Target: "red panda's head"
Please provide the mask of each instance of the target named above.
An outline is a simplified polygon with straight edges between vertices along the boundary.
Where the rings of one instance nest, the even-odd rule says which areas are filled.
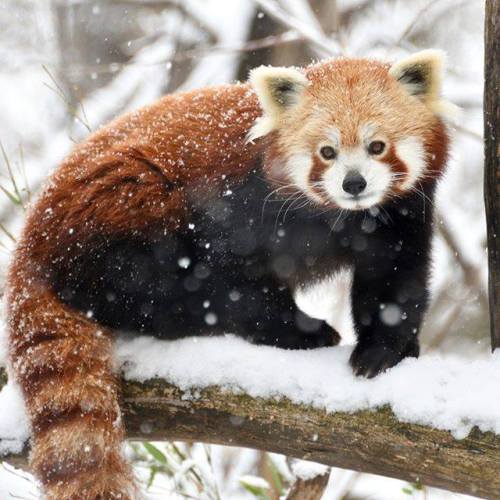
[[[340,59],[321,62],[303,70],[291,68],[259,67],[251,72],[250,82],[258,97],[263,113],[250,130],[249,140],[268,135],[269,144],[265,168],[272,179],[300,190],[317,203],[353,210],[365,209],[414,190],[426,178],[439,176],[447,159],[448,137],[441,116],[446,105],[440,98],[442,55],[439,51],[425,50],[392,65],[370,60]]]

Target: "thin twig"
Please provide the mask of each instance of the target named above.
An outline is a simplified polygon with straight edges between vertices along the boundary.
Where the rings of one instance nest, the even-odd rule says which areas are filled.
[[[420,9],[417,12],[412,20],[407,26],[395,43],[395,45],[400,45],[409,35],[413,30],[417,24],[421,21],[425,13],[440,2],[441,0],[431,0]]]
[[[482,134],[476,132],[467,128],[462,126],[463,125],[454,124],[454,128],[459,132],[463,134],[467,135],[477,140],[482,143],[484,142],[484,138],[483,138]]]
[[[272,0],[254,0],[255,3],[265,11],[268,15],[288,28],[293,30],[300,34],[306,40],[317,47],[324,55],[333,56],[337,56],[342,53],[341,49],[337,41],[324,35],[283,10]]]
[[[446,320],[439,330],[433,335],[432,339],[425,348],[425,352],[431,351],[439,347],[443,342],[450,332],[451,327],[453,326],[460,316],[465,303],[469,297],[468,295],[467,298],[454,304],[446,319]]]
[[[63,101],[66,105],[68,112],[72,116],[80,123],[86,128],[89,133],[93,131],[87,119],[86,114],[84,110],[82,101],[78,97],[78,103],[81,110],[83,110],[83,118],[79,116],[79,115],[73,107],[70,100],[62,88],[46,66],[42,63],[42,67],[46,74],[47,74],[54,85],[54,87],[46,83],[44,83],[45,86],[57,94]]]
[[[24,150],[22,144],[19,144],[20,171],[22,176],[26,191],[29,204],[31,202],[32,194],[26,173],[25,163]]]
[[[259,39],[251,40],[241,44],[227,45],[203,46],[173,53],[170,57],[152,62],[148,62],[132,61],[124,63],[114,62],[105,64],[87,65],[72,65],[66,72],[73,73],[86,72],[91,71],[98,74],[115,73],[127,67],[149,67],[176,62],[183,62],[198,57],[202,57],[216,53],[245,53],[277,46],[306,40],[303,36],[293,30],[290,30],[277,35],[272,35]]]
[[[21,194],[16,181],[14,175],[9,159],[5,150],[2,142],[0,140],[0,148],[4,161],[6,165],[11,182],[16,196],[17,196],[17,200],[16,204],[22,205],[23,210],[26,210],[23,203]],[[7,190],[4,188],[1,189],[7,194]],[[12,199],[11,195],[8,197]]]
[[[0,247],[2,250],[2,252],[10,255],[10,250],[1,240],[0,243]]]
[[[456,239],[447,224],[443,223],[438,225],[438,231],[454,256],[454,257],[462,270],[464,277],[464,282],[467,287],[478,291],[480,303],[483,308],[487,309],[488,305],[488,298],[480,282],[480,270],[473,264],[466,259],[462,252]],[[443,214],[438,214],[438,220],[443,220]]]
[[[205,23],[205,19],[197,15],[196,11],[191,9],[185,4],[189,3],[182,0],[120,0],[120,5],[130,5],[136,8],[139,7],[147,7],[151,8],[160,7],[172,7],[191,19],[193,24],[200,28],[200,30],[206,33],[209,39],[213,42],[217,41],[218,36],[216,32],[212,28],[212,27]],[[71,5],[88,5],[88,0],[71,0]],[[56,3],[60,3],[63,7],[67,6],[68,0],[55,0]]]
[[[395,43],[396,46],[402,46],[404,41],[410,34],[418,23],[425,18],[424,14],[429,10],[435,6],[443,0],[431,0],[419,10]],[[470,3],[470,0],[466,0],[458,3],[451,3],[455,11],[460,8]],[[444,15],[449,15],[449,9],[444,9],[443,11],[437,14],[438,18]],[[436,25],[438,19],[434,18],[432,21],[432,25]]]
[[[0,224],[0,231],[7,235],[8,238],[15,243],[16,241],[16,239],[10,231],[1,223]]]

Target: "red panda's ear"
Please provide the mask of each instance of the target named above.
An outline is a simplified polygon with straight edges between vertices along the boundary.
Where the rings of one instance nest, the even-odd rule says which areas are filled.
[[[263,116],[258,119],[252,128],[249,133],[249,140],[253,140],[267,134],[277,127],[282,116],[285,112],[296,106],[309,82],[304,74],[297,69],[282,67],[271,67],[261,66],[251,71],[249,80],[251,85],[256,93],[263,111]]]
[[[395,63],[389,70],[389,74],[401,83],[409,94],[419,97],[428,104],[438,101],[440,96],[444,61],[444,52],[439,50],[429,49],[414,54]]]

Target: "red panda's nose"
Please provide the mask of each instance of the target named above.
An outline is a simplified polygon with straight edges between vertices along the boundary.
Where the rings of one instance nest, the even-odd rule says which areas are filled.
[[[349,194],[356,196],[360,194],[366,187],[367,183],[365,179],[359,172],[353,171],[349,171],[346,175],[343,181],[342,186],[343,190]]]

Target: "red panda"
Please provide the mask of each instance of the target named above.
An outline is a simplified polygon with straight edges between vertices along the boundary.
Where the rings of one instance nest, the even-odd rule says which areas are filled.
[[[350,360],[355,374],[371,377],[409,356],[418,356],[418,333],[427,302],[433,194],[446,162],[449,143],[440,100],[441,56],[437,51],[423,51],[393,65],[369,60],[327,60],[303,69],[261,67],[252,71],[249,83],[207,88],[165,97],[151,105],[113,121],[73,150],[49,181],[30,211],[8,275],[7,302],[11,368],[23,391],[33,430],[31,464],[49,499],[132,499],[138,494],[131,472],[120,450],[124,435],[119,406],[119,382],[112,361],[112,336],[116,329],[170,338],[228,331],[255,341],[291,349],[334,345],[340,336],[329,325],[298,310],[293,294],[308,285],[347,267],[353,272],[351,305],[358,341]]]

